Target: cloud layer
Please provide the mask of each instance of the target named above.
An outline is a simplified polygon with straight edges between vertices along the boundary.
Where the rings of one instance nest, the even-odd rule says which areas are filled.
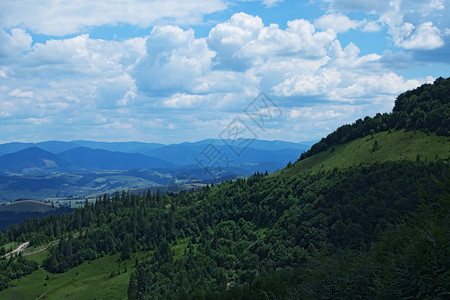
[[[438,1],[417,5],[414,12],[405,8],[410,1],[393,1],[382,4],[372,1],[353,2],[333,0],[323,1],[328,7],[320,17],[310,20],[306,18],[290,19],[282,23],[266,24],[262,17],[239,11],[211,26],[206,35],[198,37],[191,25],[202,23],[206,15],[227,9],[225,1],[113,1],[111,5],[103,6],[97,1],[78,1],[76,5],[62,1],[46,1],[34,6],[14,1],[1,1],[0,6],[0,88],[0,141],[62,139],[133,140],[175,142],[215,137],[238,116],[245,116],[244,109],[262,90],[283,110],[284,114],[258,133],[260,138],[299,141],[319,138],[340,125],[368,115],[391,110],[396,95],[433,79],[428,74],[405,76],[404,70],[414,64],[414,55],[448,47],[448,29],[444,17],[432,17],[434,12],[446,13],[445,3]],[[125,23],[150,28],[145,36],[114,40],[92,38],[87,32],[89,27]],[[357,40],[343,44],[339,36],[357,31],[362,35],[385,31],[395,52],[388,50],[382,53],[361,53]],[[256,4],[267,8],[287,5],[286,1],[263,1]],[[33,43],[35,33],[60,36]]]
[[[225,2],[221,0],[210,0],[206,1],[196,0],[187,1],[169,0],[137,0],[127,1],[123,0],[103,1],[96,1],[82,0],[76,1],[64,0],[60,1],[52,0],[44,0],[40,1],[26,0],[17,1],[13,0],[2,0],[0,4],[0,23],[2,27],[10,28],[21,26],[35,33],[58,36],[78,33],[90,27],[106,25],[116,25],[122,23],[136,25],[145,28],[160,22],[173,23],[181,25],[189,25],[201,23],[204,15],[216,12],[225,9]]]

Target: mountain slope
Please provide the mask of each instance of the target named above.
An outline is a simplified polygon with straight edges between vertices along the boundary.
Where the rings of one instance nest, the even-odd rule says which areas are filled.
[[[105,150],[95,150],[84,147],[79,147],[58,154],[59,157],[69,162],[78,168],[88,170],[119,170],[142,169],[173,168],[173,164],[158,158],[150,157],[137,153],[131,153],[113,152]]]
[[[70,169],[71,167],[70,163],[59,157],[49,152],[36,147],[32,147],[5,155],[0,158],[0,170],[11,172],[16,172],[24,174],[45,173]]]
[[[377,114],[373,117],[366,116],[364,120],[360,119],[356,120],[353,124],[347,124],[340,127],[322,139],[311,147],[308,151],[301,154],[300,159],[301,160],[328,149],[333,146],[347,143],[355,139],[383,131],[404,129],[409,130],[417,130],[434,133],[440,136],[450,136],[450,77],[445,80],[441,77],[435,80],[434,84],[425,84],[413,90],[405,92],[397,97],[392,113]]]
[[[144,153],[150,150],[164,146],[163,144],[157,143],[130,142],[100,142],[90,141],[76,140],[71,142],[72,143],[77,145],[81,147],[85,147],[93,149],[106,150],[114,152],[137,153],[146,154]]]
[[[199,160],[201,161],[210,157],[219,159],[224,165],[228,164],[233,165],[247,163],[263,163],[272,162],[277,164],[279,168],[283,167],[288,161],[296,159],[301,152],[309,148],[303,145],[298,144],[290,145],[287,141],[285,145],[283,143],[267,141],[267,144],[262,141],[258,141],[257,146],[264,149],[253,148],[253,143],[247,148],[224,145],[222,141],[218,140],[210,140],[215,144],[205,143],[185,143],[166,146],[149,151],[146,155],[160,158],[167,161],[170,161],[179,166],[193,165],[197,165]],[[278,148],[278,146],[289,146],[293,148]],[[270,143],[275,143],[272,147]]]
[[[377,162],[405,160],[419,160],[424,159],[429,161],[440,160],[448,160],[450,156],[450,78],[444,79],[440,77],[432,84],[425,84],[413,90],[400,94],[397,98],[393,109],[391,113],[378,114],[372,118],[368,116],[353,123],[341,126],[315,144],[307,151],[301,154],[297,162],[280,172],[289,175],[322,169],[339,168],[345,168],[353,165],[366,164]]]
[[[345,144],[335,146],[314,155],[298,161],[291,166],[276,173],[291,176],[295,174],[303,174],[309,172],[316,172],[320,170],[329,170],[335,168],[341,169],[362,164],[371,164],[376,162],[395,161],[407,160],[412,161],[422,160],[427,161],[450,160],[450,141],[449,137],[439,136],[433,133],[429,134],[419,131],[413,131],[398,130],[389,132],[382,132],[356,139]]]

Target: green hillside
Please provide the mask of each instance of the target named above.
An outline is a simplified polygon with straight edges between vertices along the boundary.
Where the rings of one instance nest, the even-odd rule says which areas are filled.
[[[11,287],[0,294],[0,298],[5,300],[32,299],[125,299],[131,271],[133,270],[131,263],[117,263],[118,254],[113,256],[106,256],[91,262],[87,262],[62,274],[53,274],[41,269],[37,270],[28,276],[11,282]],[[125,265],[127,269],[125,273]]]
[[[438,136],[433,133],[425,133],[421,131],[415,131],[395,130],[391,131],[381,132],[361,138],[359,138],[342,145],[337,145],[314,155],[298,161],[289,167],[278,172],[274,175],[281,174],[288,176],[310,172],[316,172],[320,170],[329,170],[335,168],[345,168],[362,164],[371,164],[377,162],[409,160],[414,161],[420,160],[425,161],[449,160],[450,156],[450,138],[445,136]]]

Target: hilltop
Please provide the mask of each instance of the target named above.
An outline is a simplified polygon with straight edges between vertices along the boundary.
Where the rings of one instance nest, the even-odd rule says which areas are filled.
[[[392,113],[378,114],[372,118],[368,116],[351,124],[343,125],[315,144],[307,151],[301,154],[300,158],[293,164],[289,164],[287,169],[278,172],[288,176],[298,173],[347,167],[378,162],[407,160],[412,161],[431,161],[448,160],[450,156],[450,79],[439,78],[432,84],[427,84],[397,96]]]
[[[344,169],[353,166],[373,164],[377,162],[398,161],[408,160],[409,161],[441,161],[450,159],[450,142],[449,137],[443,136],[438,136],[433,133],[427,133],[420,131],[392,130],[394,131],[384,131],[353,140],[345,144],[341,144],[333,146],[314,155],[298,161],[287,168],[280,171],[274,174],[282,174],[286,176],[291,176],[295,174],[303,174],[309,172],[316,172],[322,170],[330,170],[334,168]]]

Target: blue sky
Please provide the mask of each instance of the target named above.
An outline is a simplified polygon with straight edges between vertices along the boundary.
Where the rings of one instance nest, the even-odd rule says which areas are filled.
[[[260,139],[298,141],[316,140],[343,124],[380,112],[389,112],[398,94],[440,77],[450,77],[450,0],[403,0],[381,1],[321,0],[300,1],[282,0],[247,1],[219,0],[202,1],[158,0],[73,1],[61,0],[2,0],[0,7],[0,142],[33,142],[51,140],[137,141],[171,143],[217,138],[238,118]],[[252,101],[263,91],[270,100],[264,112],[268,117],[261,128],[246,112]]]

